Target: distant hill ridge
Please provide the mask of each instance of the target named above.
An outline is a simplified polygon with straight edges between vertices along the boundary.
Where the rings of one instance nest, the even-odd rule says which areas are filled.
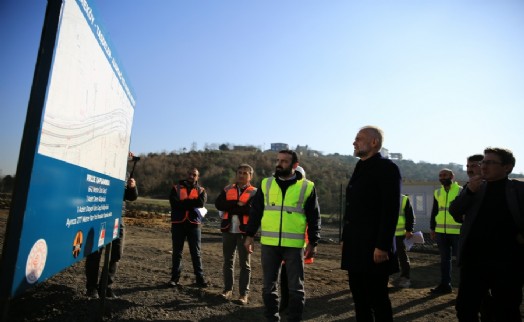
[[[273,175],[277,153],[273,151],[267,151],[263,152],[256,148],[249,149],[229,150],[222,147],[218,150],[194,151],[179,153],[155,153],[141,154],[134,171],[134,176],[138,184],[140,196],[145,197],[167,199],[172,186],[180,180],[186,178],[188,169],[195,167],[199,169],[201,176],[200,184],[206,188],[208,194],[208,203],[213,203],[223,187],[234,181],[237,166],[242,163],[247,163],[254,167],[255,173],[252,183],[257,186],[262,178]],[[322,213],[338,213],[341,208],[340,204],[349,178],[353,171],[358,159],[352,156],[336,154],[324,155],[318,154],[314,156],[299,155],[299,163],[306,171],[308,179],[315,181]],[[461,166],[453,163],[447,164],[433,164],[425,162],[416,163],[410,160],[392,160],[399,166],[404,184],[431,184],[438,185],[438,172],[443,168],[449,168],[453,170],[457,181],[462,184],[467,181],[467,175]],[[11,193],[15,178],[9,174],[0,178],[0,192]],[[524,181],[524,175],[515,175],[510,176]]]
[[[252,183],[257,186],[262,178],[272,175],[275,167],[276,152],[270,151],[238,151],[234,150],[226,151],[214,150],[212,151],[195,151],[184,153],[150,153],[146,155],[140,155],[141,159],[136,165],[134,175],[140,190],[140,195],[156,198],[167,198],[172,186],[180,180],[186,178],[188,169],[194,167],[198,168],[201,174],[200,182],[206,189],[208,193],[208,203],[213,203],[225,185],[233,182],[235,178],[236,167],[242,163],[247,163],[254,167],[255,173]],[[345,192],[345,187],[358,159],[352,156],[335,154],[321,156],[299,156],[299,163],[306,171],[308,179],[315,182],[321,206],[323,213],[336,213],[340,208],[340,195]],[[451,168],[460,184],[467,181],[466,172],[456,164],[434,164],[423,162],[416,163],[410,160],[392,160],[399,166],[404,183],[438,183],[438,172],[443,168]]]

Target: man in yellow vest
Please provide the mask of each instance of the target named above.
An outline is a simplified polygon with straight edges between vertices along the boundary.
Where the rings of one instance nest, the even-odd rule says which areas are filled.
[[[281,266],[280,283],[280,303],[279,310],[281,313],[286,310],[288,305],[289,299],[289,294],[286,269],[285,261],[283,261]],[[306,179],[306,175],[305,171],[301,166],[297,166],[295,170],[296,172],[300,172],[302,175],[304,180]],[[304,260],[305,264],[309,264],[313,263],[314,258],[309,258]],[[307,230],[306,228],[305,240],[307,245],[308,241]]]
[[[265,316],[268,321],[280,321],[279,309],[278,280],[282,261],[285,261],[288,279],[289,299],[287,321],[301,321],[305,302],[304,279],[304,258],[311,258],[315,256],[318,242],[320,238],[320,212],[315,187],[313,181],[305,180],[299,172],[295,170],[299,164],[296,152],[289,150],[281,150],[277,156],[276,168],[274,176],[263,179],[253,201],[248,224],[246,229],[247,237],[244,245],[249,253],[253,253],[254,237],[259,227],[261,228],[261,260],[263,272],[263,299],[265,306]],[[309,241],[304,251],[306,226]]]
[[[236,176],[236,182],[225,187],[215,201],[215,205],[218,210],[222,212],[221,217],[221,224],[223,251],[224,260],[223,269],[224,290],[221,296],[228,301],[233,297],[234,271],[234,264],[237,251],[238,253],[240,268],[239,281],[239,295],[238,302],[243,305],[248,304],[248,298],[251,274],[250,255],[244,247],[245,236],[245,228],[247,224],[252,201],[257,189],[251,185],[251,180],[254,172],[252,167],[248,164],[241,164],[237,167]]]
[[[430,223],[430,230],[431,238],[436,241],[439,249],[440,257],[440,265],[441,277],[440,284],[436,287],[431,289],[430,292],[436,295],[452,293],[451,277],[452,267],[452,255],[457,252],[461,224],[455,221],[453,217],[449,212],[449,207],[451,203],[459,194],[462,188],[457,182],[453,181],[454,177],[452,170],[444,168],[439,173],[439,180],[442,186],[434,192],[434,200]]]
[[[410,261],[406,251],[406,246],[404,243],[404,239],[412,239],[415,220],[414,212],[407,195],[401,194],[401,206],[395,234],[395,238],[397,254],[400,270],[400,277],[392,283],[399,288],[408,288],[411,286],[410,275]]]

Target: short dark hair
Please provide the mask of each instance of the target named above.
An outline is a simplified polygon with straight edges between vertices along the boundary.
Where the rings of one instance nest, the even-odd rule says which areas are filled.
[[[479,162],[483,160],[484,156],[485,155],[479,154],[476,154],[469,156],[467,159],[468,162]]]
[[[282,150],[281,150],[277,153],[281,153],[288,154],[292,156],[292,164],[297,163],[298,161],[298,156],[296,152],[292,150],[286,149]]]
[[[503,148],[492,147],[488,147],[484,150],[484,154],[488,154],[489,153],[498,155],[503,165],[512,165],[512,170],[515,165],[516,161],[511,150]]]

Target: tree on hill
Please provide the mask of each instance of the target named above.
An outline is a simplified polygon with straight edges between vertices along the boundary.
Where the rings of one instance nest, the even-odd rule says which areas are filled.
[[[208,202],[213,203],[223,187],[234,181],[237,166],[242,163],[247,163],[253,166],[255,172],[252,183],[257,186],[263,178],[274,174],[276,151],[246,151],[220,150],[192,151],[180,154],[172,153],[151,153],[141,156],[141,161],[137,163],[134,174],[139,186],[141,195],[156,198],[167,198],[173,184],[187,177],[188,170],[194,167],[198,168],[201,174],[201,183],[206,189],[208,193]],[[317,188],[320,205],[323,213],[339,213],[340,207],[341,193],[345,193],[345,188],[356,164],[358,159],[352,156],[333,154],[324,156],[299,156],[300,165],[306,170],[308,179],[314,181]],[[394,160],[400,169],[404,182],[437,182],[440,169],[453,167],[453,165],[422,163],[415,163],[410,160]],[[453,169],[457,180],[462,183],[467,180],[466,172],[461,169]]]

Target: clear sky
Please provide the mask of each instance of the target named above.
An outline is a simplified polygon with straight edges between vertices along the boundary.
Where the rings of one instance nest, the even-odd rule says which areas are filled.
[[[486,146],[498,146],[511,149],[517,158],[516,173],[524,173],[524,1],[520,0],[328,0],[219,0],[88,0],[95,8],[95,16],[102,24],[132,87],[137,101],[130,150],[136,153],[168,152],[214,144],[255,145],[267,150],[273,142],[288,143],[293,149],[298,143],[326,153],[353,154],[352,142],[359,127],[370,124],[384,128],[386,148],[416,162],[465,164],[467,155],[481,153]],[[15,174],[20,145],[46,4],[44,0],[1,0],[0,5],[0,167],[2,175]]]

